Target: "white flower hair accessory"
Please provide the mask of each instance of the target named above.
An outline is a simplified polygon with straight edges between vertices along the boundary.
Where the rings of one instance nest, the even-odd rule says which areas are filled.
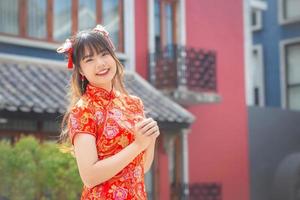
[[[110,48],[114,51],[115,51],[115,46],[114,46],[112,41],[110,37],[109,38],[109,33],[105,28],[105,27],[99,24],[93,29],[93,30],[100,33],[100,34],[104,36],[109,44]]]
[[[73,55],[72,41],[70,39],[66,39],[64,43],[59,47],[56,49],[57,53],[67,53],[68,55],[68,68],[71,69],[73,68],[72,53]],[[108,43],[110,47],[114,52],[115,50],[115,48],[111,39],[109,36],[109,32],[105,29],[105,27],[99,24],[92,30],[94,31],[101,34],[106,40]]]
[[[104,36],[108,36],[109,34],[109,33],[105,28],[105,27],[99,24],[92,30],[97,31],[104,35]]]
[[[66,39],[66,40],[59,48],[58,47],[56,51],[59,53],[68,53],[68,69],[72,69],[73,68],[72,55],[72,51],[73,51],[72,47],[72,43],[70,39]]]
[[[72,43],[70,39],[66,39],[66,40],[63,44],[63,45],[58,48],[57,51],[59,53],[65,53],[69,51],[72,47]]]

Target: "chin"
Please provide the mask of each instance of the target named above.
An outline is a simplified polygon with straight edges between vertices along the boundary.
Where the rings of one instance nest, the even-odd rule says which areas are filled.
[[[109,77],[109,79],[98,81],[95,83],[98,85],[107,85],[113,82],[112,81],[113,79],[112,78],[110,79]]]

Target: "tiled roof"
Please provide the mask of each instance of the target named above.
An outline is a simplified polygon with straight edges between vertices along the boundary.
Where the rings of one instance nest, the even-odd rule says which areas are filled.
[[[52,64],[41,64],[34,62],[25,62],[6,60],[0,60],[0,110],[5,110],[11,112],[17,111],[22,112],[49,113],[62,113],[65,111],[66,99],[65,99],[67,83],[70,77],[71,72],[60,66],[56,66]],[[125,72],[125,83],[129,92],[142,98],[146,110],[149,116],[161,122],[171,122],[190,124],[194,121],[194,116],[186,110],[162,94],[137,74],[132,72]]]

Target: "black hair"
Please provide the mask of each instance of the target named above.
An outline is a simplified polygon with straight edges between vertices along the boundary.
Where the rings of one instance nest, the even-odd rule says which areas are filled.
[[[115,53],[109,44],[107,37],[96,31],[90,30],[86,30],[80,32],[76,34],[74,38],[71,39],[72,43],[73,43],[72,48],[73,49],[72,54],[72,61],[75,66],[76,67],[80,67],[80,62],[84,56],[88,53],[89,53],[92,57],[94,53],[99,54],[103,52],[109,52],[113,57]]]

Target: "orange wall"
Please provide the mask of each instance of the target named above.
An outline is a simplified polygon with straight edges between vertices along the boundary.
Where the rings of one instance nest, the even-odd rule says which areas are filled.
[[[217,74],[218,92],[222,98],[221,103],[210,105],[206,104],[189,107],[189,109],[197,118],[196,122],[192,125],[192,130],[189,136],[189,158],[190,182],[218,182],[222,184],[223,200],[249,200],[248,155],[248,129],[245,99],[244,69],[243,66],[244,59],[243,46],[243,9],[242,0],[230,0],[224,1],[208,0],[186,0],[186,9],[187,46],[191,46],[208,49],[213,49],[217,51]]]

